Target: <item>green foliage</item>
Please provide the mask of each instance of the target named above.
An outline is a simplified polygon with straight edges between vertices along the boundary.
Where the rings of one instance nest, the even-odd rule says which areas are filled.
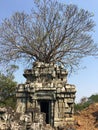
[[[15,108],[16,101],[15,94],[15,86],[18,84],[14,81],[13,76],[9,75],[10,76],[6,75],[5,75],[1,73],[0,73],[0,106],[3,106]]]
[[[74,105],[75,112],[80,111],[86,108],[90,105],[90,102],[86,101],[88,102],[82,103],[84,104],[79,103]]]
[[[98,102],[98,94],[93,94],[95,95],[91,95],[88,99],[92,102]]]
[[[80,111],[86,108],[91,104],[93,103],[97,103],[98,101],[98,94],[93,94],[95,95],[91,95],[88,99],[89,100],[85,100],[85,102],[81,102],[80,100],[80,103],[74,105],[75,112]],[[82,99],[83,99],[83,98],[82,97]]]

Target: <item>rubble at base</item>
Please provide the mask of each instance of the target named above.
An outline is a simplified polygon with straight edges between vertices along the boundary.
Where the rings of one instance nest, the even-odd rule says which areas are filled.
[[[68,124],[68,125],[66,124],[65,126],[64,124],[57,127],[51,127],[50,124],[46,124],[45,119],[45,114],[43,113],[38,114],[40,115],[35,115],[37,116],[34,122],[33,123],[31,117],[30,119],[31,115],[29,113],[25,114],[18,113],[13,110],[10,110],[10,113],[9,110],[9,109],[4,108],[0,108],[0,130],[76,130],[73,125]]]

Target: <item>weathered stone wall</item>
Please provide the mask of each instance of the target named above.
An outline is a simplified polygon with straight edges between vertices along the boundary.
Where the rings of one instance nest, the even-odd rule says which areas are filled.
[[[51,126],[47,126],[45,122],[45,114],[43,113],[35,113],[33,123],[32,120],[32,116],[30,112],[26,113],[27,114],[20,113],[16,113],[16,112],[12,110],[8,111],[10,110],[5,108],[0,108],[0,130],[54,130]]]
[[[75,92],[76,94],[75,86],[67,83],[67,77],[68,73],[62,66],[58,66],[53,64],[47,64],[40,62],[36,62],[35,64],[34,62],[32,69],[28,69],[24,71],[24,77],[26,78],[26,82],[25,84],[21,84],[17,86],[17,90],[16,94],[17,100],[17,112],[24,113],[29,110],[34,116],[34,113],[38,113],[33,111],[37,108],[38,108],[40,114],[41,112],[42,106],[41,102],[44,101],[47,105],[48,103],[49,110],[46,111],[49,111],[49,117],[47,117],[47,113],[46,116],[48,119],[51,126],[56,126],[62,125],[65,123],[72,123],[73,121],[74,106]]]

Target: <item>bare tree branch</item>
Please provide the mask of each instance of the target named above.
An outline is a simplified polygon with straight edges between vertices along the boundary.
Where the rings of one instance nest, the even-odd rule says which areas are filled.
[[[5,64],[8,63],[10,64],[13,61],[23,60],[29,62],[38,61],[48,63],[52,62],[55,63],[60,63],[64,65],[69,67],[72,70],[79,65],[81,59],[87,56],[97,56],[98,54],[98,48],[96,44],[94,42],[92,38],[91,34],[95,25],[95,24],[92,18],[93,17],[92,13],[89,12],[83,9],[79,9],[76,5],[65,5],[60,3],[55,0],[43,0],[37,1],[35,0],[35,7],[31,10],[31,14],[27,14],[23,12],[17,12],[10,17],[9,19],[5,19],[0,26],[0,61]]]

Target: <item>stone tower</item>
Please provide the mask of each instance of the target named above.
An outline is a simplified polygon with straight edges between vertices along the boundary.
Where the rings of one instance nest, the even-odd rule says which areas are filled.
[[[18,85],[16,94],[17,100],[17,112],[22,113],[24,113],[28,111],[32,113],[32,120],[34,120],[36,113],[45,113],[45,119],[46,123],[56,127],[60,125],[62,125],[66,123],[71,123],[73,122],[74,104],[76,90],[74,85],[67,84],[67,77],[68,73],[62,66],[58,66],[53,64],[49,64],[41,62],[35,62],[33,65],[32,69],[28,69],[24,71],[24,74],[23,74],[26,79],[26,83],[24,84],[20,84]]]

